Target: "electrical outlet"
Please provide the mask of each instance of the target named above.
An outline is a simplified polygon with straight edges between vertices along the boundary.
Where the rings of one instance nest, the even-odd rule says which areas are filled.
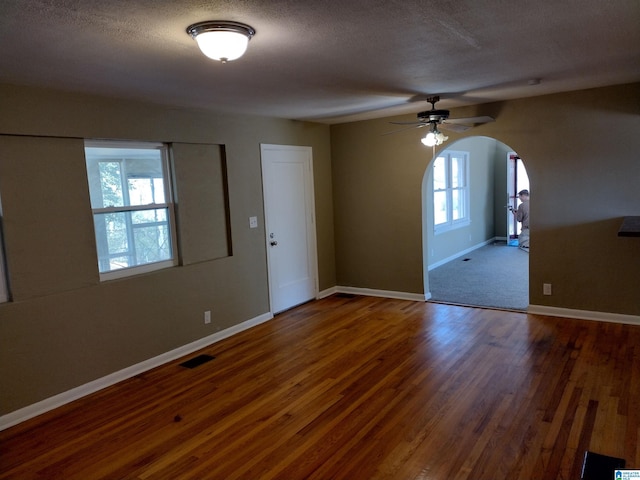
[[[204,314],[204,323],[206,324],[210,324],[211,322],[211,311],[205,311]]]
[[[552,295],[552,284],[548,283],[544,283],[543,286],[543,295]]]
[[[250,228],[257,228],[258,224],[258,222],[257,217],[253,216],[249,218],[249,224]]]

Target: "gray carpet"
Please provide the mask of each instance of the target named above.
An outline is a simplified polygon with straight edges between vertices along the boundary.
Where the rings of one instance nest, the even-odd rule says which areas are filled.
[[[514,246],[507,246],[505,242],[495,242],[497,243],[485,246],[434,269],[429,272],[429,281],[431,300],[439,302],[517,310],[526,310],[529,302],[528,291],[529,254]]]

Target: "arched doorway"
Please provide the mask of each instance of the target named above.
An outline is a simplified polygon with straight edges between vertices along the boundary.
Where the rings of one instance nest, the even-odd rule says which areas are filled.
[[[528,304],[528,279],[529,253],[511,246],[508,230],[513,227],[513,217],[508,208],[513,202],[509,158],[520,158],[520,186],[523,180],[524,161],[514,153],[514,149],[495,139],[487,137],[469,137],[452,143],[435,153],[424,174],[422,185],[423,260],[424,284],[427,299],[438,302],[526,311]]]

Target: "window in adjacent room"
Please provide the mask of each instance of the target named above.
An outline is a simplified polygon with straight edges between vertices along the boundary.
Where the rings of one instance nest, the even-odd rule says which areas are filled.
[[[159,269],[175,265],[175,233],[169,174],[167,145],[159,143],[142,143],[107,141],[85,141],[85,153],[91,203],[94,221],[100,278],[106,280]]]
[[[435,233],[439,233],[470,224],[469,209],[468,154],[469,153],[445,150],[435,160],[433,166],[433,189],[434,211],[434,223]]]

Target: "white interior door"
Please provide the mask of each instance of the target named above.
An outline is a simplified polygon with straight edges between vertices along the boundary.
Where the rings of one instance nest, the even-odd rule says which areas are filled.
[[[271,311],[277,313],[315,298],[317,294],[317,265],[312,166],[312,147],[272,145],[262,144],[261,149],[267,256],[268,262]]]

